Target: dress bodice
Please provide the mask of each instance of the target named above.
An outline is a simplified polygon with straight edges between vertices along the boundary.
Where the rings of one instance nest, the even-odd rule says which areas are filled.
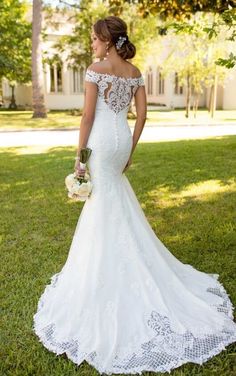
[[[139,86],[144,86],[144,81],[142,75],[136,78],[128,77],[130,78],[121,77],[114,75],[106,73],[99,73],[89,69],[87,69],[85,77],[85,81],[96,83],[98,87],[98,96],[103,102],[107,104],[109,108],[117,114],[124,109],[129,107],[131,101],[137,90]]]

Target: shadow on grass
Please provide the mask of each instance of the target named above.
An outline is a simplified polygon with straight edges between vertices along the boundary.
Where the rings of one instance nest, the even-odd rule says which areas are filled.
[[[66,260],[76,224],[84,203],[71,203],[67,197],[63,179],[73,169],[75,149],[71,147],[53,148],[42,154],[19,154],[25,148],[10,148],[1,152],[0,157],[1,194],[2,210],[0,219],[2,231],[1,236],[3,284],[3,322],[2,329],[4,344],[4,361],[0,369],[3,375],[46,376],[77,375],[99,375],[96,371],[85,362],[78,368],[64,357],[57,357],[42,347],[31,331],[33,313],[35,312],[38,299],[50,277],[61,269]],[[236,137],[232,136],[213,139],[139,144],[133,157],[133,164],[126,174],[149,221],[157,235],[176,257],[185,263],[189,263],[198,269],[207,272],[220,274],[220,279],[231,296],[234,306],[236,302],[234,285],[235,267],[234,259],[236,242],[234,213],[236,200],[236,190],[234,176],[236,170],[235,161]],[[171,372],[175,376],[217,375],[233,376],[236,345],[232,345],[202,366],[187,364]],[[143,375],[156,375],[151,372],[144,372]]]

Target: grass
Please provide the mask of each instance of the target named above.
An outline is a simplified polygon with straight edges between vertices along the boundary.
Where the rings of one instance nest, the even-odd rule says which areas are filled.
[[[236,123],[236,110],[219,110],[215,111],[214,119],[211,118],[209,112],[205,109],[199,109],[197,113],[196,120],[191,111],[189,119],[185,119],[185,110],[181,109],[177,109],[173,111],[148,111],[148,119],[149,123],[154,123],[158,124],[160,123],[169,125],[184,124],[198,124],[202,125],[207,124],[227,124]]]
[[[32,331],[32,319],[36,309],[38,300],[53,273],[60,271],[66,260],[75,228],[83,203],[71,203],[67,197],[64,187],[64,178],[72,169],[75,149],[71,147],[52,148],[41,153],[30,148],[1,148],[0,168],[1,180],[1,229],[2,309],[1,338],[2,338],[0,372],[2,376],[98,376],[98,372],[85,361],[78,367],[64,356],[58,356],[44,348]],[[135,152],[132,165],[126,173],[149,221],[157,235],[178,259],[208,273],[220,273],[220,278],[231,297],[232,303],[236,306],[235,275],[235,258],[236,236],[235,228],[236,186],[235,178],[236,164],[236,136],[211,139],[155,143],[140,143]],[[227,349],[200,366],[188,363],[170,372],[174,376],[232,376],[236,374],[236,344],[231,344]],[[143,372],[144,376],[162,375],[157,373]]]
[[[15,130],[38,129],[36,128],[45,129],[51,128],[56,129],[64,129],[79,128],[81,116],[74,116],[71,111],[49,111],[47,119],[32,119],[32,111],[16,111],[0,110],[0,130]],[[188,119],[185,118],[185,112],[182,110],[177,110],[175,111],[148,111],[147,120],[146,125],[155,125],[198,124],[202,125],[207,124],[236,124],[236,111],[217,111],[214,119],[210,118],[207,110],[199,110],[196,120],[192,116]],[[135,120],[129,120],[129,125],[134,126]]]
[[[61,129],[68,128],[79,128],[80,121],[82,116],[76,116],[72,115],[69,111],[52,111],[48,113],[48,117],[45,119],[32,119],[32,111],[0,111],[0,130],[8,130],[23,129],[21,130],[40,128],[40,129],[45,128],[63,128]]]

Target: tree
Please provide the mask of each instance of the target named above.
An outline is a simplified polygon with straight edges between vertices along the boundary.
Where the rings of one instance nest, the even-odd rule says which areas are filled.
[[[60,12],[68,16],[68,22],[74,23],[73,31],[71,35],[62,36],[59,41],[53,47],[58,50],[59,53],[66,53],[69,65],[87,66],[92,63],[93,57],[91,45],[91,32],[92,26],[96,19],[105,17],[108,13],[108,10],[106,6],[103,2],[98,2],[94,0],[82,0],[77,4],[70,5],[66,2],[60,1],[67,6],[53,11]],[[48,6],[47,10],[48,16],[48,20],[52,11]],[[50,21],[53,25],[53,21]]]
[[[222,33],[222,29],[226,31],[225,35],[225,39],[226,41],[235,42],[236,36],[236,28],[235,30],[236,22],[236,9],[231,8],[233,9],[226,10],[222,13],[220,15],[217,20],[218,21],[214,21],[210,27],[205,28],[204,32],[205,31],[208,33],[209,39]],[[236,53],[231,51],[228,56],[229,57],[225,58],[220,57],[216,60],[216,64],[219,65],[224,66],[229,69],[234,67],[236,64]]]
[[[53,46],[58,49],[58,53],[67,52],[67,58],[71,65],[81,65],[88,66],[93,60],[93,55],[91,47],[91,32],[92,26],[97,19],[106,17],[110,14],[122,17],[127,23],[130,40],[137,46],[137,53],[134,59],[134,63],[143,68],[148,53],[151,48],[150,42],[157,34],[156,17],[151,15],[147,19],[142,17],[142,15],[138,13],[138,8],[137,4],[129,4],[124,1],[116,1],[110,0],[106,1],[82,0],[78,3],[80,4],[74,3],[69,7],[67,1],[61,0],[62,4],[67,4],[66,9],[59,9],[56,11],[61,12],[68,13],[68,22],[74,22],[73,34],[61,37],[60,41]],[[49,18],[52,10],[48,9]]]
[[[17,0],[4,0],[0,6],[0,36],[1,34],[0,43],[0,82],[3,77],[8,78],[12,91],[12,100],[10,106],[12,108],[16,108],[14,93],[16,82],[23,83],[28,83],[31,79],[31,56],[30,52],[31,48],[31,24],[26,19],[26,14],[28,7],[26,2]]]
[[[226,68],[218,66],[214,63],[220,55],[223,56],[227,51],[227,47],[220,37],[216,36],[209,41],[208,37],[204,30],[205,26],[210,22],[212,16],[208,14],[203,14],[199,12],[192,17],[187,23],[180,22],[172,23],[172,29],[168,27],[168,33],[163,39],[169,45],[170,52],[166,59],[162,62],[163,67],[163,71],[167,74],[174,71],[178,74],[179,83],[186,87],[186,117],[189,117],[191,101],[193,101],[194,113],[195,117],[198,106],[199,97],[203,92],[203,87],[210,86],[212,92],[210,105],[211,111],[211,115],[214,116],[217,90],[217,84],[223,83],[226,72]]]
[[[131,3],[136,3],[139,5],[139,9],[145,18],[150,14],[158,15],[161,19],[165,20],[171,17],[177,20],[180,20],[184,18],[191,18],[192,15],[200,11],[203,12],[212,12],[220,14],[229,9],[236,7],[235,0],[171,0],[151,0],[153,1],[145,0],[128,0],[124,2]],[[120,0],[119,3],[123,3]]]
[[[44,99],[43,71],[42,59],[41,40],[42,18],[42,0],[33,0],[33,11],[32,34],[32,84],[33,94],[32,98],[33,110],[33,118],[46,118],[47,114]]]
[[[227,32],[225,40],[235,41],[236,35],[236,4],[235,0],[181,0],[155,0],[151,1],[145,0],[132,1],[127,0],[126,3],[135,2],[139,4],[139,11],[142,13],[143,17],[147,17],[151,14],[157,15],[163,21],[175,20],[186,24],[188,19],[189,21],[193,15],[199,12],[204,13],[211,13],[216,16],[212,24],[207,26],[204,31],[209,35],[209,39],[221,33],[222,27],[225,31],[226,27],[232,33]],[[230,52],[227,58],[218,57],[216,64],[230,68],[234,67],[236,64],[236,53]],[[160,33],[166,33],[166,27],[162,25],[159,29]],[[122,3],[122,0],[117,2]]]
[[[199,12],[204,13],[211,13],[218,16],[216,20],[206,27],[204,31],[208,33],[209,39],[214,35],[219,35],[223,26],[224,30],[227,27],[231,34],[227,33],[226,40],[235,41],[236,35],[236,4],[235,0],[158,0],[110,0],[109,2],[112,9],[121,14],[125,4],[136,4],[138,12],[143,18],[147,18],[151,15],[157,16],[160,20],[165,21],[175,20],[176,21],[185,22],[191,19],[193,15]],[[230,68],[234,67],[236,64],[236,53],[231,51],[227,58],[219,57],[216,64]],[[162,24],[159,28],[159,33],[163,35],[166,33],[166,26]]]

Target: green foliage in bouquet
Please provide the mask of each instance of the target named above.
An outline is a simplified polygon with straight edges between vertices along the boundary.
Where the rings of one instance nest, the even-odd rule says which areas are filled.
[[[85,164],[85,162],[86,164],[92,152],[92,150],[90,148],[86,147],[87,148],[82,148],[80,151],[80,162]]]

